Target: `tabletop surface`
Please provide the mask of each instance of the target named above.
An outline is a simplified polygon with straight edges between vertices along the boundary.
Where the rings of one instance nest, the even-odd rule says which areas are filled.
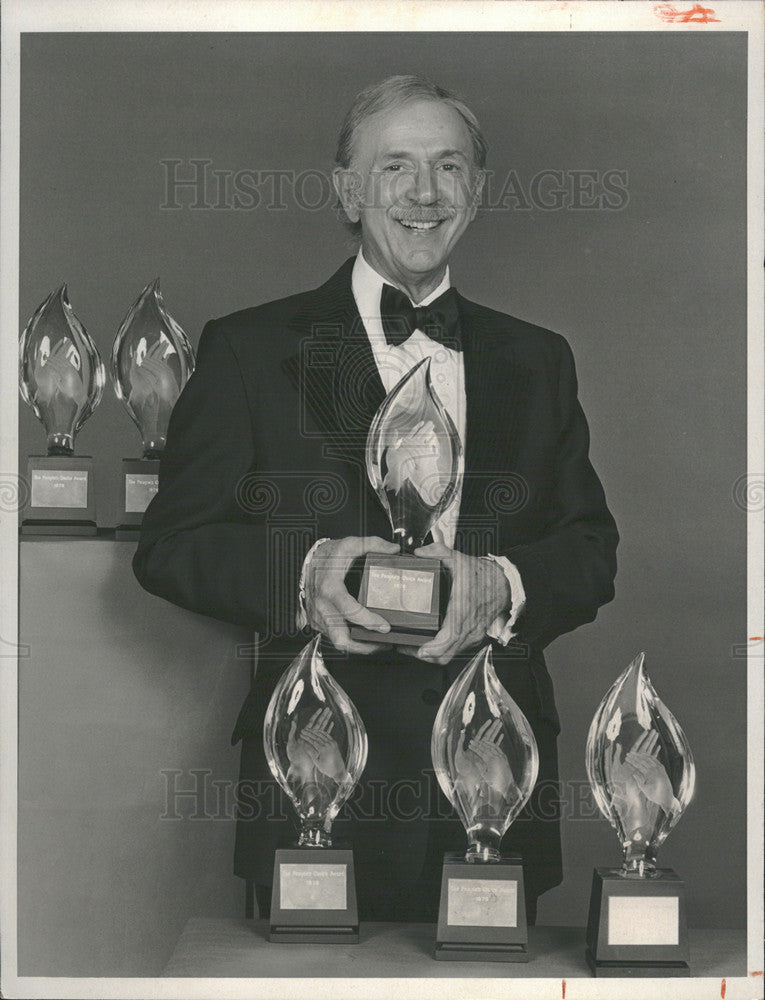
[[[272,944],[267,940],[268,922],[259,920],[196,917],[189,920],[163,973],[164,977],[297,978],[468,978],[521,976],[531,978],[591,976],[584,957],[585,928],[563,927],[529,927],[529,962],[521,964],[482,962],[436,962],[432,957],[435,934],[434,924],[361,923],[359,944],[351,945]],[[744,930],[690,930],[691,974],[695,977],[730,977],[746,975],[746,935]]]

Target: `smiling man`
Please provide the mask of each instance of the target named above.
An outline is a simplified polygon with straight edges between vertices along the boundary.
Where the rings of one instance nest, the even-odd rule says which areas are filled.
[[[335,832],[353,842],[361,919],[436,919],[443,851],[465,849],[465,834],[436,790],[429,753],[433,719],[447,689],[474,651],[491,640],[498,677],[526,715],[537,737],[540,778],[530,801],[502,845],[524,856],[528,916],[533,923],[538,895],[561,881],[556,742],[559,721],[542,651],[555,637],[590,620],[613,595],[617,532],[588,456],[588,428],[577,398],[573,357],[563,337],[463,299],[451,285],[448,258],[476,212],[488,149],[475,116],[459,98],[421,78],[399,75],[359,93],[341,127],[333,179],[346,222],[360,237],[360,251],[317,289],[209,322],[200,341],[197,368],[174,409],[157,495],[146,514],[134,570],[145,588],[185,607],[257,629],[260,643],[256,677],[234,731],[243,744],[235,871],[257,888],[261,909],[267,907],[274,849],[289,827],[275,798],[262,747],[262,716],[279,676],[313,630],[322,634],[326,663],[356,705],[368,729],[369,755],[364,778]],[[417,555],[441,557],[451,578],[449,601],[441,632],[414,653],[386,644],[387,623],[355,599],[359,561],[366,553],[398,551],[365,473],[364,446],[372,417],[388,391],[424,357],[430,357],[434,385],[465,446],[465,472],[459,495],[432,529],[432,539]],[[378,632],[380,642],[362,643],[349,636],[353,624]]]
[[[420,303],[441,283],[451,251],[475,215],[484,175],[476,159],[486,156],[482,145],[474,149],[464,107],[462,115],[455,105],[419,99],[411,102],[403,115],[400,107],[382,108],[341,136],[340,163],[335,172],[335,185],[349,221],[362,225],[364,259],[381,276],[404,290],[414,303]]]

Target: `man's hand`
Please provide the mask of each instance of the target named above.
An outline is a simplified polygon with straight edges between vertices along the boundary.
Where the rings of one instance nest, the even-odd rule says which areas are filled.
[[[345,588],[345,576],[354,560],[367,553],[393,554],[399,551],[398,544],[373,537],[352,537],[324,542],[313,554],[309,562],[306,575],[306,611],[309,624],[328,638],[338,651],[368,654],[384,648],[385,643],[357,642],[350,638],[348,622],[383,634],[391,629],[388,622],[380,616],[363,607]]]
[[[499,614],[510,609],[511,599],[510,585],[500,567],[493,561],[463,554],[440,543],[436,543],[416,549],[415,555],[422,557],[440,558],[450,572],[452,585],[450,599],[441,629],[436,636],[417,651],[418,658],[443,665],[447,664],[457,655],[487,641],[486,632]]]

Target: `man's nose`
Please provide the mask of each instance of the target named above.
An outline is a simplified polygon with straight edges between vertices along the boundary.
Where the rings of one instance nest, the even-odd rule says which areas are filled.
[[[410,191],[410,198],[421,204],[429,204],[438,200],[438,193],[436,173],[432,164],[428,162],[424,162],[418,165],[416,173],[414,186]]]

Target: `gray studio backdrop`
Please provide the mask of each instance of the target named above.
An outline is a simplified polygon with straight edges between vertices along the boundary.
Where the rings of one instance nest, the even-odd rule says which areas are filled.
[[[586,732],[600,697],[640,649],[659,693],[682,723],[698,759],[698,795],[659,856],[687,880],[692,926],[742,926],[745,920],[745,661],[738,648],[745,640],[745,515],[738,487],[746,466],[746,203],[746,39],[738,34],[436,34],[28,35],[22,38],[20,329],[46,294],[66,280],[74,308],[107,359],[120,321],[144,285],[159,274],[167,306],[195,344],[206,319],[321,283],[355,249],[335,217],[327,183],[340,117],[360,87],[394,72],[418,72],[460,92],[477,112],[491,145],[486,203],[455,253],[452,278],[466,296],[559,332],[572,343],[592,436],[592,455],[622,533],[616,599],[594,623],[556,642],[547,653],[563,720],[559,757],[568,817],[564,825],[565,882],[541,902],[541,923],[584,924],[592,865],[615,863],[620,852],[611,827],[580,805]],[[117,521],[120,460],[141,453],[138,433],[108,386],[101,406],[79,435],[76,449],[95,458],[99,522],[108,528]],[[239,912],[225,861],[219,883],[195,900],[196,912]],[[43,447],[42,429],[26,406],[21,408],[20,462]],[[152,696],[152,672],[142,664],[124,714]],[[107,869],[114,843],[91,834],[87,851]],[[177,892],[178,867],[170,865],[154,895]],[[56,874],[39,867],[49,900],[56,895]],[[150,920],[151,900],[133,896],[128,904]],[[33,732],[36,706],[21,704]],[[119,968],[141,968],[135,954]],[[186,613],[173,618],[180,637]],[[112,926],[87,933],[120,935]],[[158,775],[164,760],[145,761]]]

